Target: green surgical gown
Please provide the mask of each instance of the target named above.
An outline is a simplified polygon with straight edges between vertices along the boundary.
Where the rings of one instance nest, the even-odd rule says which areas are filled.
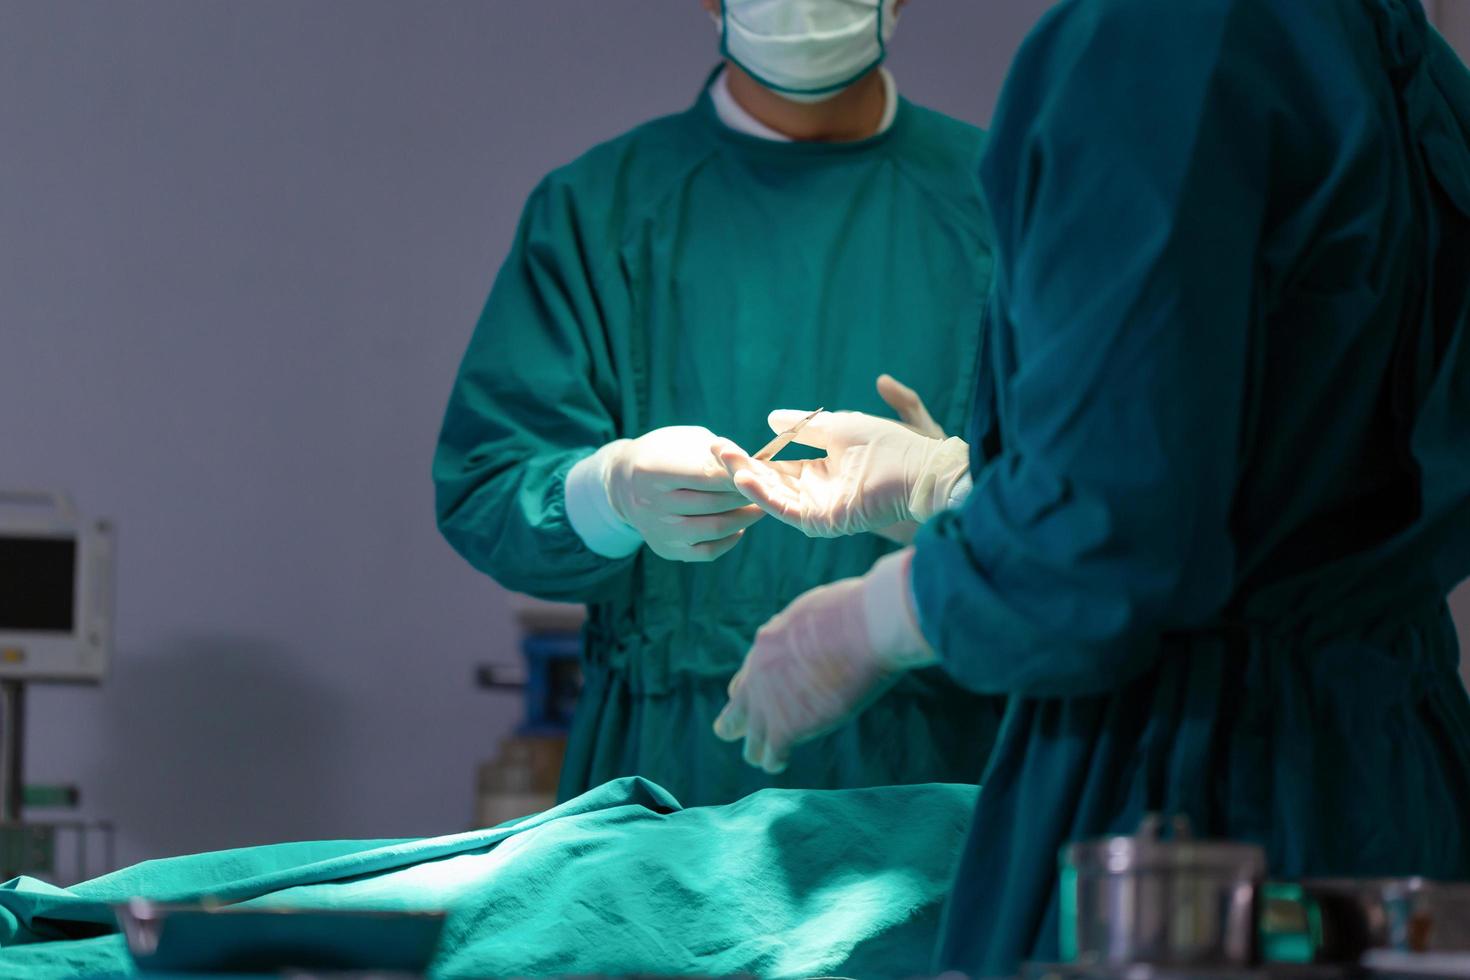
[[[990,273],[989,228],[979,189],[980,130],[905,101],[886,133],[854,144],[776,143],[723,127],[706,92],[690,110],[646,124],[550,174],[534,192],[466,354],[449,403],[434,466],[440,529],[461,555],[509,589],[588,604],[582,698],[574,721],[560,792],[566,799],[616,777],[638,775],[659,782],[689,806],[728,802],[765,786],[812,788],[978,781],[999,719],[1000,702],[962,690],[936,669],[907,681],[856,723],[794,752],[788,772],[773,778],[743,763],[740,746],[713,739],[710,729],[757,628],[801,593],[825,582],[862,573],[891,546],[874,536],[817,542],[771,519],[758,523],[733,552],[710,564],[675,563],[644,550],[613,561],[589,551],[566,520],[563,483],[570,466],[607,442],[668,425],[702,425],[753,450],[771,437],[764,419],[771,408],[831,406],[886,413],[873,388],[876,375],[888,371],[917,389],[942,425],[957,433],[967,420]]]
[[[973,690],[1009,696],[950,906],[940,965],[988,977],[1058,953],[1058,849],[1068,841],[1133,830],[1147,810],[1187,814],[1198,833],[1262,843],[1274,876],[1412,875],[1470,879],[1470,714],[1445,595],[1470,572],[1470,75],[1411,0],[1069,0],[1052,11],[1024,46],[1004,89],[981,174],[995,226],[995,287],[987,331],[974,440],[998,453],[976,463],[974,495],[922,532],[912,570],[921,621],[951,674]]]

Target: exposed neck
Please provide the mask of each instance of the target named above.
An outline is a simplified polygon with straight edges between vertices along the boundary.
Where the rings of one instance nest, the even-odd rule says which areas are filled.
[[[849,142],[868,138],[878,133],[887,109],[886,87],[879,71],[875,69],[831,98],[815,103],[805,103],[792,101],[763,86],[737,65],[728,61],[726,69],[731,97],[750,115],[769,128],[795,141],[820,142]]]

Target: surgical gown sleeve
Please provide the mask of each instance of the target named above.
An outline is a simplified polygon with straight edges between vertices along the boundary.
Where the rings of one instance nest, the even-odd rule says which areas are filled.
[[[1239,21],[1240,3],[1084,2],[1063,4],[1028,41],[1007,81],[981,174],[998,235],[996,288],[986,317],[996,370],[1001,453],[978,470],[968,502],[925,527],[914,559],[913,582],[921,626],[954,678],[976,691],[1055,698],[1103,693],[1152,665],[1163,632],[1217,615],[1229,597],[1234,559],[1229,525],[1238,456],[1257,260],[1272,161],[1273,107],[1264,96],[1271,67],[1233,55],[1232,32],[1257,29]]]
[[[618,436],[619,390],[615,373],[617,337],[626,335],[626,281],[603,270],[615,256],[612,216],[553,175],[532,194],[511,251],[499,273],[465,355],[449,401],[433,465],[439,527],[450,544],[473,565],[507,588],[557,600],[595,601],[626,571],[633,558],[608,559],[589,550],[567,521],[564,482],[572,465]]]

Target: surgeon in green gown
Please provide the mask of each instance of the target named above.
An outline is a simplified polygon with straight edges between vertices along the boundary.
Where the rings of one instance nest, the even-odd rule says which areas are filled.
[[[939,965],[989,977],[1059,955],[1058,851],[1066,842],[1133,831],[1147,811],[1187,815],[1197,834],[1259,842],[1276,877],[1411,875],[1470,880],[1470,713],[1445,596],[1470,573],[1470,73],[1409,0],[1066,0],[1029,37],[1007,80],[981,173],[996,228],[996,268],[968,478],[891,424],[862,415],[832,414],[806,441],[828,451],[824,460],[762,466],[728,445],[720,453],[744,493],[815,535],[903,517],[917,480],[974,484],[964,504],[925,525],[913,551],[881,559],[868,575],[804,595],[760,634],[719,724],[723,738],[760,741],[765,760],[800,759],[802,739],[836,728],[909,668],[937,663],[968,688],[1009,698],[951,900]]]
[[[813,545],[747,503],[709,451],[716,433],[753,449],[766,441],[765,414],[771,404],[809,402],[884,408],[873,379],[890,371],[918,395],[885,380],[885,398],[918,427],[932,408],[934,433],[966,424],[990,274],[990,233],[977,179],[981,131],[899,97],[882,62],[900,4],[892,0],[733,0],[704,4],[718,23],[725,61],[688,110],[638,127],[548,175],[532,195],[455,382],[434,463],[439,527],[465,559],[509,589],[588,605],[582,689],[559,791],[564,800],[621,775],[649,777],[689,806],[727,802],[769,785],[811,788],[978,781],[1000,716],[1000,702],[961,689],[939,671],[915,675],[877,704],[862,722],[816,743],[786,772],[773,776],[742,765],[740,749],[711,741],[706,735],[757,627],[799,594],[823,582],[861,573],[894,545],[876,534]]]

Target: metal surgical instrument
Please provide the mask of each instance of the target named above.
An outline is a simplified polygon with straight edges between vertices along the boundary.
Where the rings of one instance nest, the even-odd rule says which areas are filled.
[[[804,417],[793,426],[779,434],[753,455],[754,459],[767,462],[789,445],[808,423],[825,409],[819,408]]]

